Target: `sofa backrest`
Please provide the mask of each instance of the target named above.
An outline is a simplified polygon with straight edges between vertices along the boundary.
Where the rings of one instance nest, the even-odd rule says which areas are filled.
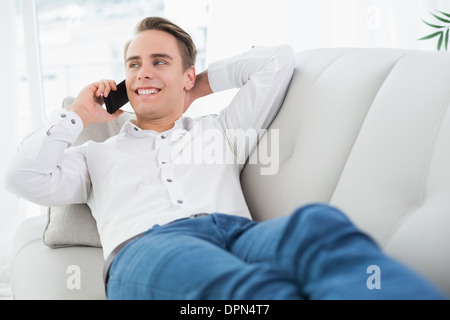
[[[269,129],[278,131],[278,145],[266,140],[277,136],[268,132],[259,143],[272,146],[272,161],[279,161],[279,170],[275,175],[260,174],[265,165],[258,161],[258,147],[250,157],[250,164],[245,167],[241,177],[242,184],[247,201],[254,218],[258,220],[289,214],[299,206],[317,202],[332,204],[345,212],[361,228],[369,233],[389,253],[423,273],[450,293],[450,277],[447,270],[450,265],[450,233],[448,229],[450,221],[450,54],[396,49],[313,49],[296,55],[296,70],[282,108]]]

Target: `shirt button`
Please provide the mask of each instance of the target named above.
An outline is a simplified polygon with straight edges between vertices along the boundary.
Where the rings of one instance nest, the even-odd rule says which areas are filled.
[[[66,118],[66,114],[61,114],[61,118]]]
[[[162,135],[161,134],[161,139],[166,139],[166,136]]]
[[[134,127],[134,131],[137,131],[140,130],[136,127]]]
[[[179,204],[183,204],[183,200],[177,200],[178,205]]]
[[[170,183],[174,180],[171,179],[167,179],[166,181]]]
[[[73,118],[71,121],[72,124],[75,124],[76,122]]]
[[[168,163],[167,162],[164,161],[160,164],[164,165]]]

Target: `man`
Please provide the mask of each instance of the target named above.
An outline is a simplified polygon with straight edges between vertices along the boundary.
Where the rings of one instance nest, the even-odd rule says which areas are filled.
[[[253,138],[243,145],[233,134],[236,130],[255,131],[267,128],[282,101],[294,69],[294,57],[291,47],[254,48],[239,56],[211,64],[207,70],[197,76],[194,67],[196,51],[191,39],[185,31],[165,19],[152,17],[143,20],[137,27],[135,37],[126,45],[125,54],[127,93],[137,119],[125,124],[119,134],[102,143],[89,142],[79,147],[71,147],[83,128],[91,123],[114,120],[122,111],[109,115],[102,107],[102,97],[117,89],[114,81],[104,80],[91,84],[81,91],[72,106],[23,142],[8,176],[8,184],[12,191],[40,204],[54,206],[76,203],[88,203],[97,222],[106,261],[107,297],[113,299],[354,299],[367,298],[435,299],[443,297],[432,286],[403,266],[385,256],[369,237],[357,230],[341,212],[326,205],[311,205],[299,209],[291,216],[258,223],[252,221],[240,187],[239,176],[243,161],[257,144]],[[194,100],[207,94],[234,87],[241,88],[233,100],[217,117],[206,117],[194,120],[182,115]],[[377,264],[383,271],[383,290],[368,290],[366,268]],[[196,156],[210,149],[214,145],[214,161],[197,161]],[[204,139],[207,132],[215,139]]]

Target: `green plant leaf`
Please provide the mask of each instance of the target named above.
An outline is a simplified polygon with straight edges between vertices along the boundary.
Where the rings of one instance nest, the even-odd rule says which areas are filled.
[[[444,22],[445,23],[450,23],[450,20],[448,20],[438,16],[438,15],[431,13],[430,14],[432,15],[437,19],[440,21]]]
[[[425,40],[433,38],[440,35],[442,36],[443,35],[443,31],[439,31],[439,32],[434,33],[424,37],[423,37],[418,40]]]
[[[445,25],[439,25],[434,23],[430,23],[422,19],[423,23],[435,29],[442,30],[428,35],[417,40],[426,40],[434,38],[439,37],[437,45],[437,50],[440,51],[444,44],[445,46],[445,50],[448,51],[448,47],[450,34],[450,18],[450,14],[442,11],[436,10],[433,12],[429,11],[429,14],[435,18],[439,21],[445,23]]]
[[[445,34],[445,50],[448,51],[449,34],[449,32],[450,28],[449,30],[448,28]]]
[[[444,35],[445,34],[441,33],[437,46],[437,50],[440,51],[443,41]]]
[[[450,14],[448,13],[446,13],[442,11],[437,10],[438,12],[447,17],[450,18]]]
[[[423,22],[429,26],[430,26],[434,28],[445,28],[445,26],[443,26],[431,24],[426,21],[422,19]]]

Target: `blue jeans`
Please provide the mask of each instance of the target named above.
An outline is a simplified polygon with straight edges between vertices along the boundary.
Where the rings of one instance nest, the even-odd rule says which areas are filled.
[[[127,244],[118,254],[111,265],[107,287],[107,299],[153,299],[157,300],[212,299],[216,300],[253,299],[261,300],[324,299],[446,299],[442,294],[414,272],[384,254],[370,237],[361,232],[338,209],[325,205],[311,205],[300,208],[290,216],[278,218],[263,222],[256,222],[240,217],[218,214],[192,219],[184,219],[162,226],[156,225],[139,238]]]

